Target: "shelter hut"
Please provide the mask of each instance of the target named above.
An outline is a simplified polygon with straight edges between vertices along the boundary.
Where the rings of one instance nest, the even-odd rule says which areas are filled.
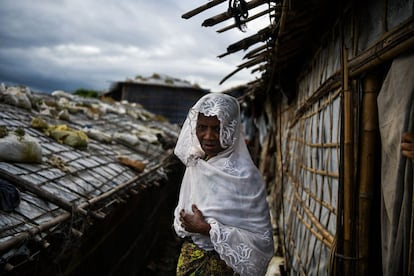
[[[400,144],[402,132],[414,132],[413,118],[414,98],[414,15],[413,1],[365,1],[285,0],[267,1],[263,0],[237,1],[214,0],[182,15],[187,19],[214,8],[221,11],[217,15],[204,19],[202,26],[212,27],[234,19],[234,23],[219,27],[216,32],[223,34],[259,18],[267,17],[269,25],[251,36],[231,44],[221,57],[241,51],[247,51],[242,64],[222,80],[222,83],[238,72],[245,69],[260,73],[261,77],[254,81],[245,80],[249,87],[239,101],[256,103],[267,120],[257,130],[260,139],[260,168],[267,182],[274,226],[280,238],[279,244],[285,263],[284,268],[290,275],[414,275],[413,166],[401,155]],[[262,6],[260,13],[255,10]]]
[[[190,107],[202,96],[208,91],[195,84],[193,85],[187,81],[183,81],[179,79],[157,74],[152,74],[154,75],[148,78],[139,77],[133,80],[129,80],[115,83],[106,95],[118,101],[125,101],[139,103],[146,109],[156,114],[161,115],[168,119],[171,123],[181,125],[184,121]]]
[[[135,275],[147,271],[147,265],[154,256],[160,257],[158,247],[165,242],[163,229],[170,229],[171,210],[175,204],[181,170],[170,153],[178,134],[178,127],[165,121],[159,121],[157,116],[138,105],[78,97],[59,90],[49,95],[31,93],[28,87],[8,87],[1,85],[0,90],[0,239],[0,275]]]

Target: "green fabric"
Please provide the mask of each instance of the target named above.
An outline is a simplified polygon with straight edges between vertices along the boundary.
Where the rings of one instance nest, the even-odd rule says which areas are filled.
[[[179,276],[205,276],[209,275],[213,276],[222,275],[224,276],[229,275],[233,275],[232,268],[228,267],[224,261],[220,259],[219,255],[214,251],[206,251],[199,248],[193,243],[185,241],[182,246],[180,255],[178,261],[176,275]]]

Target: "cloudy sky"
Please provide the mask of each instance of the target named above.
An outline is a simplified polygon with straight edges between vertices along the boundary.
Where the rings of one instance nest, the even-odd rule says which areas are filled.
[[[237,65],[243,63],[242,57],[245,52],[227,56],[221,59],[216,56],[226,52],[227,46],[257,32],[266,23],[258,19],[247,25],[247,32],[243,33],[236,29],[219,34],[216,30],[233,23],[232,19],[214,27],[205,28],[200,25],[207,18],[225,11],[227,7],[227,2],[187,20],[182,19],[181,15],[209,1],[206,0],[117,0],[110,1],[92,0],[2,0],[0,10],[0,82],[7,84],[20,84],[29,86],[35,91],[50,92],[57,90],[73,91],[79,88],[99,90],[108,90],[112,83],[137,76],[149,77],[155,72],[199,84],[202,88],[219,91],[256,79],[259,75],[252,75],[250,70],[242,70],[220,86],[219,83],[225,76],[235,70]]]

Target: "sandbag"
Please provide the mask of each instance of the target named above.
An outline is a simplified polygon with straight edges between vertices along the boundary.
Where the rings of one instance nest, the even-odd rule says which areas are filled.
[[[42,159],[42,150],[40,145],[36,139],[26,134],[21,136],[11,132],[6,136],[0,139],[0,160],[8,162],[33,163],[41,163]]]

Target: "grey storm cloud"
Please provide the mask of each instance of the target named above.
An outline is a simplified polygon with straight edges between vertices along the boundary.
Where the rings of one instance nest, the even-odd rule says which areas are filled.
[[[217,34],[214,29],[201,27],[201,22],[209,15],[201,14],[190,20],[181,19],[182,14],[205,3],[207,1],[169,1],[163,0],[153,1],[131,0],[108,1],[88,0],[41,0],[37,1],[21,0],[3,0],[0,9],[0,82],[25,85],[44,92],[49,92],[60,89],[71,91],[80,88],[107,90],[113,82],[120,81],[140,75],[149,76],[155,73],[162,73],[198,84],[202,87],[214,91],[224,90],[232,86],[248,82],[255,78],[249,71],[241,72],[219,87],[220,80],[235,69],[237,65],[243,62],[240,56],[232,55],[220,60],[217,56],[225,52],[228,45],[243,38],[247,35],[236,30],[223,34]],[[222,6],[211,15],[225,11],[226,6]]]

